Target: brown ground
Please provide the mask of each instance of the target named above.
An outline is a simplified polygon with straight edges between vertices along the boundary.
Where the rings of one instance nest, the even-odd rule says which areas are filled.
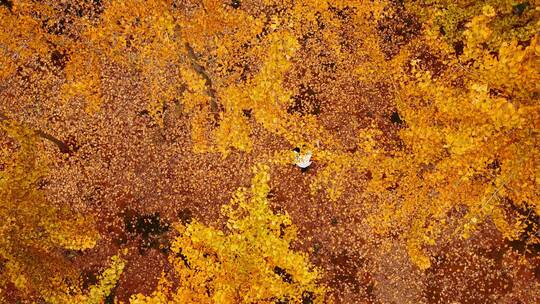
[[[73,205],[76,210],[98,214],[98,226],[102,236],[96,248],[83,253],[65,252],[83,271],[87,284],[91,284],[110,256],[116,254],[119,248],[130,248],[128,265],[115,291],[117,297],[124,300],[134,293],[148,293],[152,291],[162,270],[167,269],[166,251],[158,249],[169,232],[159,235],[157,220],[162,224],[187,220],[192,217],[208,224],[221,220],[218,209],[230,199],[235,188],[249,185],[252,166],[263,156],[277,150],[290,148],[285,142],[254,124],[255,149],[252,154],[234,153],[224,161],[216,154],[194,154],[191,149],[188,121],[171,109],[167,111],[165,128],[161,129],[144,113],[145,99],[139,92],[140,85],[134,76],[111,67],[104,76],[115,95],[107,95],[101,113],[88,116],[81,100],[60,107],[47,98],[37,99],[30,108],[23,100],[36,96],[36,92],[19,90],[25,85],[25,79],[15,78],[4,85],[0,95],[5,112],[21,121],[71,142],[77,150],[71,155],[62,155],[52,144],[48,148],[51,158],[58,160],[51,169],[45,188],[52,199]],[[300,229],[297,248],[310,252],[312,262],[325,270],[325,281],[332,289],[332,296],[337,303],[453,303],[532,303],[538,292],[527,286],[540,280],[540,265],[533,269],[519,263],[520,253],[502,242],[492,226],[487,225],[481,234],[467,241],[442,245],[434,266],[423,274],[411,264],[401,242],[396,241],[377,246],[380,242],[364,232],[362,220],[367,212],[362,206],[362,192],[350,187],[338,202],[330,203],[322,193],[310,195],[309,182],[319,168],[316,162],[305,174],[293,166],[273,168],[271,201],[276,212],[286,210]],[[379,97],[352,109],[338,103],[322,105],[320,120],[346,140],[354,126],[359,127],[372,118],[391,128],[388,106]],[[145,217],[154,224],[154,230],[137,229],[136,217]],[[356,86],[342,93],[362,96],[361,87]],[[356,185],[366,176],[350,174]],[[371,117],[363,113],[369,108],[380,109]],[[16,94],[18,103],[6,103]],[[341,123],[332,127],[337,118]],[[371,97],[385,95],[373,93]]]
[[[233,153],[224,161],[219,154],[193,154],[188,120],[171,104],[165,112],[165,126],[161,128],[146,114],[147,102],[141,81],[137,76],[114,66],[108,66],[102,73],[105,94],[101,111],[93,115],[86,113],[83,99],[60,105],[54,97],[58,93],[60,81],[40,81],[41,74],[23,72],[0,85],[0,111],[22,123],[47,132],[73,145],[76,152],[64,155],[48,142],[47,150],[54,162],[44,188],[51,199],[71,205],[78,211],[97,215],[101,238],[97,247],[85,252],[64,252],[82,271],[86,284],[93,283],[109,257],[117,253],[119,248],[129,248],[128,265],[113,295],[124,301],[133,293],[151,293],[162,270],[167,269],[166,248],[167,238],[172,236],[167,224],[194,218],[204,223],[214,225],[223,221],[219,211],[238,187],[249,185],[252,166],[274,151],[292,149],[283,139],[271,134],[252,121],[254,145],[253,153]],[[299,229],[298,249],[309,252],[312,262],[324,270],[324,282],[332,289],[330,297],[337,303],[539,303],[540,259],[537,255],[528,255],[530,264],[519,263],[524,254],[518,243],[504,243],[490,222],[486,224],[476,236],[466,241],[455,241],[438,245],[436,261],[428,271],[422,272],[411,263],[402,242],[398,240],[380,240],[368,233],[363,220],[368,212],[362,202],[367,199],[358,187],[368,176],[351,171],[350,182],[343,196],[336,202],[329,202],[323,193],[310,195],[309,184],[320,168],[316,162],[305,174],[295,167],[273,167],[271,174],[271,203],[276,212],[287,211]],[[388,87],[353,82],[350,76],[336,74],[333,78],[319,77],[309,82],[314,88],[304,90],[304,98],[318,105],[317,115],[320,124],[332,132],[350,152],[356,149],[356,132],[373,122],[382,129],[389,145],[396,144],[399,125],[391,121],[395,105]],[[318,56],[306,47],[304,57]],[[393,43],[398,46],[407,34]],[[388,56],[395,56],[395,50],[388,50]],[[380,32],[387,33],[383,25]]]

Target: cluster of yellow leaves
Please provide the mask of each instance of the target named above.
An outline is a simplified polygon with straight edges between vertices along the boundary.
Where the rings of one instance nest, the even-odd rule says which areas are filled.
[[[228,72],[240,58],[238,51],[245,44],[257,42],[256,35],[262,32],[262,20],[239,10],[234,10],[217,1],[204,1],[200,4],[203,9],[199,8],[192,15],[179,17],[179,24],[183,42],[193,48],[193,53],[204,57],[189,59],[199,66],[203,60],[212,55],[212,61],[217,61],[211,66],[205,65],[207,78],[211,79],[211,83],[190,65],[181,68],[181,74],[187,89],[182,96],[182,101],[186,111],[192,114],[192,138],[195,151],[204,152],[219,152],[225,157],[229,154],[231,148],[248,152],[252,150],[252,142],[250,138],[250,126],[243,111],[252,110],[256,120],[266,127],[275,129],[277,117],[282,116],[283,104],[289,102],[288,96],[283,91],[281,84],[284,73],[290,65],[289,59],[294,51],[296,42],[290,33],[272,34],[267,38],[268,42],[260,45],[268,45],[268,49],[259,50],[260,46],[254,47],[253,52],[258,53],[267,59],[257,76],[252,79],[240,80],[237,72]],[[216,116],[217,102],[221,105],[222,111]],[[211,120],[218,124],[217,128],[212,128]],[[264,117],[271,117],[271,122],[266,121]]]
[[[4,45],[0,62],[1,69],[0,76],[3,78],[13,74],[17,68],[32,60],[49,60],[52,51],[57,50],[68,58],[65,69],[65,81],[61,89],[59,98],[64,101],[77,97],[83,97],[87,104],[87,110],[92,113],[98,111],[103,101],[103,67],[113,65],[140,73],[149,94],[149,113],[158,123],[162,124],[163,104],[178,96],[181,83],[174,67],[186,61],[182,59],[182,42],[176,29],[179,23],[171,9],[172,2],[165,0],[145,1],[133,0],[131,1],[104,1],[104,10],[99,20],[89,19],[84,16],[72,17],[63,17],[62,3],[26,1],[16,1],[11,12],[4,6],[0,7],[2,27],[14,30],[0,33],[0,42]],[[70,34],[55,33],[47,30],[48,26],[59,27]],[[67,22],[64,18],[71,18]]]
[[[231,147],[239,150],[240,151],[251,152],[253,144],[250,138],[250,132],[251,128],[242,112],[243,111],[231,111],[229,115],[225,115],[220,121],[220,125],[215,132],[215,136],[217,141],[217,150],[225,157],[227,156]]]
[[[443,43],[439,46],[445,48],[451,53],[454,46],[466,40],[464,24],[471,23],[468,27],[479,26],[483,28],[478,38],[484,37],[486,45],[492,50],[498,49],[503,42],[508,42],[513,40],[526,41],[537,32],[540,13],[537,1],[489,0],[467,0],[463,1],[441,0],[431,0],[427,1],[404,1],[409,11],[414,12],[425,23],[426,35]],[[491,23],[490,30],[479,24],[486,21]],[[488,32],[493,32],[487,37]],[[476,21],[471,22],[475,17]]]
[[[205,117],[209,120],[210,108],[208,104],[211,98],[208,94],[208,85],[200,75],[189,69],[183,69],[182,74],[188,89],[183,94],[182,101],[188,111],[195,111],[194,116],[196,121],[192,123],[192,139],[196,151],[219,151],[225,158],[230,152],[230,148],[248,152],[252,150],[252,141],[250,137],[250,126],[243,110],[251,112],[255,121],[271,132],[284,137],[293,144],[303,141],[306,133],[320,133],[314,119],[301,121],[289,115],[286,110],[290,103],[292,93],[283,86],[284,75],[291,66],[291,59],[298,47],[298,43],[292,34],[284,29],[278,33],[269,34],[265,43],[268,47],[261,51],[261,57],[266,59],[263,63],[258,73],[243,83],[221,87],[217,94],[224,111],[219,114],[219,126],[212,132],[208,124],[204,125]],[[208,138],[208,134],[211,134],[212,142]],[[215,142],[215,146],[210,143]]]
[[[539,141],[540,47],[538,41],[538,8],[527,7],[517,16],[514,1],[405,1],[407,9],[419,11],[426,30],[421,39],[443,56],[446,73],[436,76],[421,69],[416,60],[409,60],[415,49],[405,47],[389,61],[381,50],[382,40],[377,23],[384,14],[385,1],[263,1],[257,11],[235,9],[219,0],[205,0],[178,6],[170,0],[107,0],[99,20],[79,20],[80,40],[47,33],[39,24],[58,13],[48,4],[17,1],[12,13],[0,6],[0,26],[16,29],[15,33],[1,33],[0,80],[34,57],[49,57],[51,44],[65,51],[68,56],[61,96],[65,100],[78,96],[85,97],[90,110],[97,110],[102,101],[102,69],[106,66],[120,67],[140,76],[148,93],[150,115],[163,127],[164,104],[177,99],[191,120],[192,145],[195,152],[219,152],[225,158],[234,149],[247,152],[253,151],[252,132],[253,123],[296,146],[317,141],[324,144],[324,149],[312,149],[321,167],[311,186],[312,193],[325,188],[330,199],[335,202],[345,191],[348,173],[353,170],[370,172],[372,177],[365,189],[381,207],[379,213],[369,216],[368,221],[379,234],[396,233],[401,235],[414,262],[423,270],[431,265],[425,246],[434,244],[448,227],[448,214],[452,211],[466,211],[452,228],[457,235],[468,237],[489,217],[507,238],[518,238],[525,228],[523,218],[508,219],[508,205],[532,209],[540,215]],[[233,302],[253,300],[300,299],[303,292],[324,293],[314,284],[319,273],[310,270],[305,256],[288,250],[295,236],[289,217],[271,213],[266,201],[268,173],[266,168],[258,168],[251,191],[242,188],[223,210],[228,217],[228,233],[197,223],[177,227],[182,234],[175,242],[171,258],[181,285],[174,289],[170,278],[163,277],[155,294],[150,297],[134,296],[132,302]],[[296,57],[307,34],[312,34],[314,24],[324,24],[319,42],[338,65],[350,64],[338,31],[344,25],[331,10],[353,10],[349,23],[355,24],[354,39],[361,41],[354,57],[359,64],[350,70],[363,84],[383,84],[395,89],[399,113],[407,123],[399,134],[406,147],[405,151],[383,151],[377,144],[378,131],[373,127],[358,135],[360,152],[348,154],[315,117],[286,112],[296,91],[287,86],[287,73],[296,65],[302,65]],[[14,248],[14,241],[44,250],[57,246],[73,250],[94,247],[97,234],[89,228],[82,237],[77,234],[89,221],[80,217],[58,217],[56,208],[44,210],[45,202],[35,185],[44,172],[31,148],[36,138],[14,126],[3,128],[22,143],[18,153],[1,173],[2,201],[11,210],[21,210],[15,215],[2,211],[3,223],[0,233],[11,236],[1,241],[1,256],[8,260],[6,277],[23,290],[31,278],[27,274],[28,264]],[[279,164],[290,163],[290,154],[277,151],[274,161]],[[278,267],[294,278],[292,283],[284,282],[272,267]],[[461,57],[455,45],[460,42],[464,45]],[[284,8],[280,13],[269,14],[276,6]]]
[[[46,55],[50,51],[50,47],[47,43],[46,33],[40,27],[38,21],[21,13],[16,8],[14,12],[10,12],[5,6],[0,6],[0,26],[3,30],[0,34],[0,43],[2,46],[0,49],[0,79],[4,79],[8,76],[15,72],[16,68],[22,64],[33,58]]]
[[[236,10],[220,1],[206,0],[199,3],[194,11],[187,14],[180,14],[178,20],[182,43],[192,49],[187,59],[189,64],[181,68],[181,74],[187,90],[183,92],[182,101],[185,106],[185,110],[192,115],[192,122],[191,127],[194,150],[198,152],[219,152],[225,157],[229,154],[232,148],[247,152],[251,151],[252,143],[249,137],[251,128],[242,112],[243,100],[235,93],[239,90],[234,83],[239,81],[240,74],[236,71],[241,58],[237,52],[240,48],[254,40],[257,34],[261,32],[263,24],[261,19],[251,15],[242,10]],[[218,106],[222,107],[218,116]],[[200,73],[205,73],[206,78]]]
[[[507,239],[515,239],[525,232],[524,219],[509,213],[513,206],[540,211],[537,198],[540,193],[538,138],[540,108],[537,102],[540,79],[540,58],[538,54],[538,36],[532,36],[528,47],[519,46],[516,40],[501,43],[496,54],[482,46],[494,34],[490,26],[495,14],[493,7],[484,6],[481,15],[473,18],[464,34],[466,40],[463,54],[458,61],[448,61],[452,72],[436,79],[428,72],[420,70],[415,61],[411,62],[413,76],[404,78],[399,87],[397,106],[407,125],[399,134],[407,146],[408,153],[395,153],[377,162],[377,167],[384,175],[374,174],[367,191],[378,194],[381,213],[370,216],[369,221],[380,233],[399,233],[406,242],[411,259],[422,269],[430,267],[429,255],[424,249],[426,245],[434,245],[437,240],[454,236],[469,237],[486,219],[491,219]],[[458,213],[464,209],[466,215],[453,219],[448,215],[453,211]],[[453,233],[441,234],[453,228]],[[465,68],[459,61],[469,63]],[[539,242],[532,235],[531,242]],[[453,224],[448,227],[450,218]]]
[[[314,298],[314,303],[323,303],[325,288],[317,283],[321,272],[309,264],[306,254],[292,251],[290,245],[296,238],[296,230],[287,214],[278,215],[273,213],[268,205],[269,181],[269,167],[261,165],[255,168],[251,189],[240,188],[228,205],[223,206],[222,213],[228,217],[226,232],[194,222],[185,226],[177,224],[177,230],[182,234],[172,243],[170,261],[174,266],[174,279],[162,278],[157,289],[151,296],[135,295],[131,298],[131,303],[272,303],[279,300],[288,300],[295,303],[301,302],[304,297]]]
[[[90,38],[91,44],[89,48],[93,51],[98,50],[109,59],[131,69],[135,68],[139,70],[146,85],[149,98],[149,112],[159,125],[163,126],[163,105],[178,96],[180,82],[174,66],[179,64],[182,47],[177,29],[178,23],[171,9],[171,1],[146,1],[134,0],[132,1],[111,1],[106,7],[98,26],[90,28],[85,34]]]
[[[294,54],[299,47],[297,38],[307,32],[303,24],[316,22],[319,13],[330,26],[325,32],[325,43],[332,44],[336,55],[344,60],[331,29],[341,25],[333,20],[330,8],[342,9],[350,7],[364,13],[356,15],[356,21],[363,23],[368,10],[378,16],[382,7],[361,1],[350,2],[332,1],[328,3],[319,1],[279,3],[288,9],[285,13],[271,16],[237,9],[216,0],[207,0],[191,5],[179,6],[169,0],[136,1],[113,1],[103,2],[103,11],[97,19],[75,18],[69,28],[75,35],[57,35],[44,32],[38,24],[52,22],[59,18],[59,7],[46,3],[17,2],[14,6],[15,15],[3,9],[7,21],[20,22],[26,20],[32,24],[25,26],[5,24],[20,29],[30,28],[21,41],[28,41],[45,46],[52,45],[66,55],[65,80],[60,92],[60,99],[66,101],[76,97],[84,97],[89,112],[96,112],[103,102],[104,68],[111,67],[124,69],[139,74],[147,90],[149,114],[163,127],[164,104],[181,101],[184,110],[190,115],[194,151],[203,152],[219,152],[225,157],[234,149],[247,152],[252,151],[251,126],[243,111],[252,111],[255,121],[271,132],[284,137],[292,144],[313,140],[330,141],[312,117],[299,118],[286,112],[294,92],[284,88],[283,81],[292,64]],[[37,57],[50,57],[50,47],[38,52],[32,48],[19,48]],[[245,64],[255,72],[246,74],[241,68]],[[277,3],[269,2],[260,11],[274,7]],[[8,35],[5,40],[14,39]]]
[[[91,218],[86,218],[82,215],[73,214],[67,207],[57,206],[47,201],[42,190],[38,188],[39,182],[46,177],[47,162],[40,148],[35,132],[24,127],[9,121],[1,121],[0,126],[0,131],[4,139],[14,143],[12,147],[3,146],[1,151],[0,160],[4,167],[0,174],[0,257],[6,261],[6,270],[0,277],[0,284],[4,285],[7,280],[13,282],[18,289],[29,294],[46,292],[55,289],[51,284],[53,280],[59,280],[63,277],[72,277],[76,275],[62,259],[54,254],[54,250],[61,248],[81,250],[95,246],[98,235]]]
[[[261,32],[263,27],[263,19],[257,17],[242,10],[235,10],[229,5],[225,5],[223,1],[215,0],[204,0],[197,3],[196,7],[193,11],[181,14],[178,18],[183,41],[192,46],[197,53],[205,54],[209,57],[215,57],[216,63],[224,68],[230,67],[231,63],[238,62],[238,50],[245,44],[255,39],[255,36]]]
[[[318,190],[324,189],[328,197],[331,201],[337,201],[341,196],[345,190],[345,182],[348,178],[349,172],[354,169],[361,167],[361,159],[359,155],[347,153],[336,153],[325,150],[325,151],[317,151],[317,161],[325,167],[319,172],[310,185],[311,194],[316,194]]]
[[[67,220],[56,219],[56,221],[47,224],[46,228],[52,241],[64,248],[72,250],[83,250],[95,247],[97,239],[99,238],[97,231],[92,231],[87,234],[80,234],[81,231],[85,231],[89,222],[92,223],[93,219],[88,217],[76,216],[75,218]]]
[[[270,131],[285,135],[287,131],[286,127],[286,106],[288,106],[292,93],[283,87],[284,74],[291,66],[290,58],[298,48],[298,43],[292,34],[287,31],[274,34],[269,37],[269,47],[266,55],[267,61],[265,61],[260,71],[247,86],[249,105],[253,110],[255,119],[264,127]]]
[[[126,262],[122,256],[128,253],[124,250],[121,254],[111,257],[111,262],[109,267],[103,271],[99,278],[98,283],[89,287],[88,291],[84,292],[80,290],[77,286],[70,286],[70,293],[57,292],[61,290],[60,288],[45,295],[46,301],[52,304],[69,304],[73,303],[90,304],[101,304],[110,293],[116,285],[124,269]]]
[[[146,85],[149,99],[148,109],[150,114],[161,126],[163,122],[163,104],[172,100],[178,94],[179,84],[178,76],[172,68],[172,64],[177,64],[180,58],[181,45],[175,31],[176,21],[172,14],[169,1],[133,1],[108,1],[98,23],[86,22],[82,41],[78,41],[71,46],[76,60],[70,59],[66,71],[68,93],[65,98],[71,97],[74,93],[81,94],[86,98],[91,108],[98,108],[101,102],[100,81],[101,77],[99,73],[103,64],[115,64],[122,67],[139,72]]]
[[[97,55],[95,54],[79,51],[74,51],[71,55],[70,60],[65,69],[66,75],[66,80],[61,89],[61,98],[64,103],[75,97],[81,97],[85,98],[86,108],[89,113],[94,113],[98,111],[100,107],[102,98],[100,67],[101,67],[101,63]]]
[[[253,122],[260,124],[266,130],[286,139],[292,145],[297,146],[307,142],[319,141],[331,145],[335,143],[328,131],[324,130],[313,115],[301,116],[286,112],[291,103],[294,90],[288,89],[285,81],[287,73],[295,63],[295,54],[300,47],[299,38],[313,30],[308,25],[318,22],[319,16],[327,26],[323,36],[325,44],[331,45],[337,61],[346,62],[346,56],[340,49],[334,30],[344,25],[336,20],[330,9],[349,9],[359,12],[354,15],[355,21],[367,26],[366,18],[372,13],[378,16],[382,8],[382,4],[363,1],[329,1],[279,2],[269,1],[260,7],[260,11],[273,10],[276,5],[285,9],[282,13],[273,15],[255,14],[242,10],[235,10],[217,1],[204,1],[194,7],[193,11],[179,17],[182,40],[194,48],[198,60],[206,69],[206,73],[212,81],[211,89],[207,80],[189,66],[182,68],[181,73],[187,89],[183,92],[182,99],[187,111],[192,115],[192,133],[193,145],[196,151],[220,152],[225,158],[233,148],[240,151],[251,152],[253,143],[250,135]],[[217,102],[221,107],[217,116],[211,102]],[[247,118],[244,112],[248,112],[253,119]],[[253,72],[245,73],[246,66]],[[209,91],[214,91],[216,96],[210,96]]]

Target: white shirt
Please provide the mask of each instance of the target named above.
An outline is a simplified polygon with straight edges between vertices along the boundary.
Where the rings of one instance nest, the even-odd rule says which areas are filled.
[[[304,154],[300,154],[299,152],[294,151],[295,155],[295,159],[294,163],[299,167],[302,168],[306,168],[312,164],[310,163],[312,163],[310,159],[312,155],[312,151],[308,151]]]

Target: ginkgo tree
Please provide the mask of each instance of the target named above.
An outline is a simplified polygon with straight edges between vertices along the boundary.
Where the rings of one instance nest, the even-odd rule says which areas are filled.
[[[499,41],[496,47],[485,43],[492,40],[497,17],[493,7],[485,5],[478,16],[471,18],[462,34],[464,38],[463,54],[446,62],[450,66],[445,74],[436,76],[420,67],[416,61],[411,61],[411,75],[403,78],[396,93],[398,110],[408,125],[400,131],[400,137],[407,146],[407,150],[395,153],[389,158],[376,155],[377,169],[369,168],[376,174],[368,189],[384,201],[380,214],[372,214],[371,224],[382,232],[401,231],[412,259],[423,270],[431,265],[429,255],[422,248],[445,239],[470,237],[480,224],[490,220],[509,240],[526,239],[528,244],[538,244],[540,240],[527,216],[517,210],[529,210],[528,214],[540,212],[537,198],[539,194],[538,130],[540,126],[538,99],[540,75],[540,55],[537,35],[532,35],[527,46],[520,46],[516,37],[510,37],[508,41]],[[448,217],[452,214],[464,212],[464,216]],[[439,52],[448,50],[443,42]],[[397,189],[389,192],[384,190],[389,186]],[[442,232],[452,229],[444,238]]]
[[[151,296],[133,295],[129,303],[273,303],[281,301],[319,303],[324,303],[326,288],[320,283],[321,271],[313,266],[305,253],[294,251],[290,246],[296,239],[296,229],[287,214],[275,214],[268,205],[269,181],[269,167],[265,165],[255,167],[251,187],[238,189],[229,203],[222,207],[222,213],[228,218],[225,231],[194,221],[186,225],[177,224],[176,228],[179,234],[172,243],[169,261],[174,267],[173,275],[163,275],[155,292]]]
[[[59,290],[67,290],[69,283],[77,281],[78,273],[66,259],[60,249],[83,250],[94,247],[99,237],[91,216],[73,213],[68,206],[56,205],[48,201],[41,186],[47,175],[47,159],[43,151],[43,139],[38,136],[35,131],[8,120],[2,120],[0,124],[3,145],[1,150],[0,161],[2,168],[0,172],[0,255],[4,269],[0,277],[0,285],[2,289],[10,282],[18,289],[29,296],[44,294]]]
[[[43,123],[51,117],[35,118],[51,107],[60,112],[83,103],[89,117],[116,106],[115,88],[108,77],[117,72],[130,88],[136,87],[146,113],[159,132],[169,132],[166,121],[186,119],[187,141],[179,144],[201,157],[220,155],[222,163],[235,153],[245,156],[261,151],[259,135],[267,136],[280,150],[250,156],[265,164],[255,167],[251,188],[240,188],[221,212],[228,219],[224,227],[205,225],[195,219],[190,223],[178,224],[168,260],[175,270],[164,274],[152,295],[134,294],[131,303],[173,303],[324,302],[327,289],[320,282],[324,274],[310,264],[307,254],[291,249],[297,233],[288,214],[275,214],[268,205],[270,169],[304,163],[315,169],[304,175],[312,196],[322,196],[330,204],[352,204],[345,207],[366,212],[368,246],[379,246],[382,240],[399,241],[419,269],[431,268],[433,247],[469,238],[485,225],[495,226],[506,240],[519,240],[529,245],[539,245],[540,156],[538,133],[540,126],[540,50],[538,33],[540,14],[538,1],[474,0],[376,1],[370,0],[246,1],[203,0],[199,1],[152,0],[54,1],[0,1],[0,26],[7,30],[0,33],[0,79],[3,96],[0,117],[1,148],[0,171],[0,291],[13,287],[26,298],[59,303],[81,302],[98,303],[113,289],[127,263],[122,253],[114,257],[98,284],[85,290],[79,283],[80,272],[63,257],[63,250],[85,251],[95,247],[99,238],[92,215],[73,213],[69,206],[58,205],[48,199],[45,184],[52,155],[43,149],[43,140],[51,142],[67,157],[74,155],[69,146],[47,133],[14,121]],[[22,83],[18,91],[32,97],[21,100],[6,88]],[[310,153],[302,163],[292,150],[296,146]],[[349,189],[359,201],[344,199]],[[388,111],[393,111],[391,118],[382,121]]]

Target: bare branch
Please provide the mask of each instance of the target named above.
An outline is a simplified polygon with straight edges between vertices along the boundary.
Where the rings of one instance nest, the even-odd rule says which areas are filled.
[[[68,153],[72,152],[72,149],[70,149],[69,145],[57,138],[41,130],[35,130],[36,135],[41,138],[49,141],[56,145],[59,149],[61,153]],[[1,113],[0,114],[0,121],[6,120],[10,120],[9,119],[8,117]]]
[[[185,45],[188,52],[188,55],[191,60],[191,64],[194,70],[205,80],[206,88],[207,88],[206,92],[211,99],[210,102],[210,108],[216,119],[217,120],[219,113],[220,108],[217,99],[215,90],[213,86],[213,82],[203,66],[198,63],[198,59],[193,48],[187,42]]]

